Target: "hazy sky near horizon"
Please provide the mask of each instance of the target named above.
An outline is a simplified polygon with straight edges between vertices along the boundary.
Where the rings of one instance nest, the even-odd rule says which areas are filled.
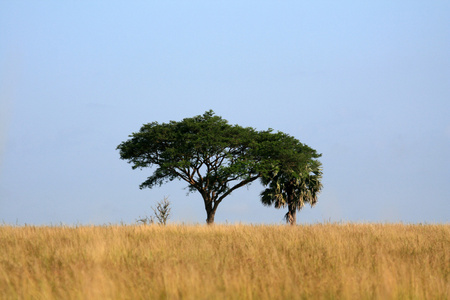
[[[298,215],[298,223],[333,221],[356,222],[450,222],[450,1],[444,1],[105,1],[1,1],[0,6],[0,222],[11,224],[84,224],[133,223],[140,216],[153,214],[150,207],[167,195],[172,203],[172,222],[204,223],[206,216],[200,194],[188,194],[185,182],[175,181],[158,188],[139,190],[138,185],[151,175],[151,170],[136,170],[120,159],[116,147],[145,123],[176,121],[197,115],[211,109],[231,123],[263,130],[270,128],[288,133],[322,153],[324,189],[315,208],[306,207]],[[216,222],[281,224],[285,210],[265,207],[259,202],[260,183],[256,182],[247,188],[241,188],[221,203],[216,214]]]

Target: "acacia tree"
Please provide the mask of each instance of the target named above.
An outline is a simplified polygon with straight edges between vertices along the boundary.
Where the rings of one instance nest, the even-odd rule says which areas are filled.
[[[288,211],[285,216],[286,222],[292,225],[296,225],[296,212],[302,209],[307,202],[313,207],[318,199],[318,195],[322,188],[321,180],[322,176],[321,163],[316,159],[322,155],[316,153],[315,151],[307,146],[303,145],[303,152],[293,152],[290,156],[284,157],[288,159],[283,162],[265,175],[261,177],[262,184],[268,186],[261,194],[261,200],[263,204],[269,206],[273,205],[278,209],[288,206]],[[295,163],[295,159],[303,160],[306,158],[296,157],[299,153],[309,153],[309,157],[302,163]]]
[[[235,190],[248,184],[262,177],[268,178],[270,173],[274,173],[281,164],[288,162],[288,157],[296,157],[296,164],[304,164],[310,155],[307,151],[303,153],[303,145],[295,139],[283,133],[274,133],[270,130],[259,132],[252,128],[229,124],[211,110],[201,115],[190,118],[186,118],[179,122],[173,121],[166,123],[159,124],[155,122],[143,125],[139,132],[132,133],[127,141],[121,143],[117,148],[120,152],[121,159],[126,160],[136,168],[156,167],[152,175],[140,185],[140,189],[153,187],[177,179],[186,180],[190,192],[198,191],[203,199],[207,216],[206,223],[214,224],[215,213],[220,203]]]
[[[257,157],[252,154],[258,133],[253,129],[230,124],[210,110],[202,115],[191,118],[186,118],[179,122],[172,121],[168,123],[159,124],[155,122],[143,125],[139,132],[130,135],[130,139],[120,144],[117,148],[120,152],[120,158],[133,164],[132,169],[155,166],[157,167],[152,176],[140,185],[141,189],[146,187],[150,188],[175,179],[180,179],[186,181],[190,191],[198,191],[203,199],[207,216],[206,223],[213,224],[218,205],[235,190],[250,183],[260,177],[257,166]]]

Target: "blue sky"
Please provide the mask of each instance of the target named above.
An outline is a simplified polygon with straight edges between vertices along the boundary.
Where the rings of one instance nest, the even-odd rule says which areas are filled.
[[[152,171],[131,169],[114,148],[144,123],[177,120],[198,115],[211,109],[231,123],[263,130],[269,128],[285,132],[323,153],[324,189],[316,206],[304,208],[298,215],[298,223],[312,223],[325,221],[434,223],[450,222],[450,5],[448,1],[155,1],[140,2],[119,1],[1,1],[0,6],[0,221],[10,224],[84,224],[133,223],[140,216],[153,214],[150,207],[167,195],[172,203],[172,222],[204,223],[206,216],[200,194],[187,194],[185,183],[174,181],[159,188],[139,190],[138,186]],[[249,188],[241,188],[220,204],[215,222],[280,224],[286,211],[262,206],[259,201],[260,183],[253,183]]]

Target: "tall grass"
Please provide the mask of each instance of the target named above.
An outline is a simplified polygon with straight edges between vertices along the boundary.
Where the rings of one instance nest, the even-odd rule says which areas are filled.
[[[318,224],[297,226],[262,226],[240,225],[192,226],[171,225],[165,227],[156,225],[142,226],[20,227],[0,226],[0,299],[448,299],[450,292],[449,278],[450,266],[450,225],[352,224]]]

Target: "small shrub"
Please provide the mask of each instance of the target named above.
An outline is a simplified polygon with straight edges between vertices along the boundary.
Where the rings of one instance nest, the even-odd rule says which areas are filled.
[[[167,222],[170,216],[170,210],[171,210],[170,206],[170,202],[167,197],[163,197],[165,198],[161,201],[157,203],[156,209],[152,207],[152,209],[159,224],[162,225],[166,225]]]
[[[139,223],[142,223],[143,225],[154,224],[154,218],[153,216],[147,217],[149,216],[145,216],[144,218],[141,218],[139,215],[139,219],[135,220]]]

